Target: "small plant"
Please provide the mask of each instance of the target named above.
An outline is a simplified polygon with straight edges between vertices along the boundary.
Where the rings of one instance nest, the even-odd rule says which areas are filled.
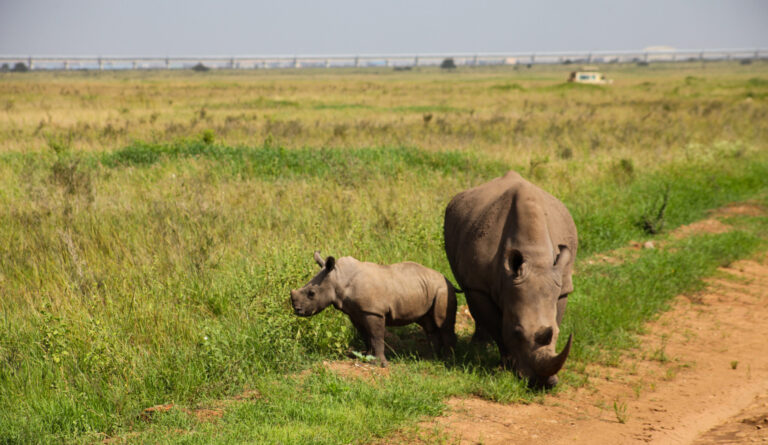
[[[549,157],[542,158],[532,158],[529,163],[528,176],[533,177],[539,178],[541,174],[540,169],[543,165],[546,165],[549,161]]]
[[[270,148],[274,146],[276,142],[274,137],[271,132],[269,133],[268,133],[263,142],[263,146],[266,148]]]
[[[214,130],[210,129],[207,129],[202,132],[201,137],[202,141],[207,145],[210,145],[214,143],[215,139],[215,134]]]
[[[433,118],[433,114],[431,113],[426,113],[422,115],[424,125],[427,126],[432,119]]]
[[[670,186],[667,185],[663,196],[661,205],[656,213],[653,211],[653,207],[641,217],[641,219],[638,224],[646,233],[652,235],[660,233],[663,230],[665,213],[668,203],[670,191]],[[654,212],[656,216],[652,216]]]
[[[668,339],[668,335],[662,335],[661,340],[661,344],[659,348],[654,351],[651,357],[653,360],[657,360],[661,363],[665,363],[669,361],[669,357],[666,353],[666,347]]]
[[[632,177],[634,174],[634,164],[632,160],[627,158],[622,158],[619,163],[619,167],[623,170],[626,175]]]
[[[613,403],[613,407],[618,423],[625,424],[628,418],[627,406],[625,402],[619,402],[617,398]]]
[[[351,351],[352,355],[356,357],[359,360],[366,363],[372,362],[377,359],[375,357],[371,355],[365,355],[359,352],[355,351]]]
[[[731,369],[736,370],[738,366],[739,362],[736,360],[730,362]]]
[[[49,148],[60,158],[60,157],[69,153],[71,148],[72,135],[71,133],[66,136],[68,137],[54,136],[50,136],[50,135],[46,137],[46,142]]]
[[[333,130],[334,137],[341,138],[345,137],[348,129],[348,125],[344,124],[338,124],[334,125]]]
[[[669,381],[673,380],[676,376],[679,369],[678,367],[671,367],[667,369],[665,373],[664,380]]]

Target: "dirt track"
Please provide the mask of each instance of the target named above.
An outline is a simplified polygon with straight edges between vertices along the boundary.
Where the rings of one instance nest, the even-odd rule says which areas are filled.
[[[450,400],[448,414],[421,425],[428,430],[437,429],[446,435],[449,443],[474,444],[500,444],[504,443],[549,444],[687,443],[706,444],[768,442],[768,304],[768,254],[757,261],[741,261],[722,269],[722,277],[710,279],[707,291],[691,296],[677,298],[671,310],[649,325],[641,350],[628,354],[618,368],[588,367],[589,384],[583,388],[546,397],[542,404],[520,405],[502,405],[474,398]]]

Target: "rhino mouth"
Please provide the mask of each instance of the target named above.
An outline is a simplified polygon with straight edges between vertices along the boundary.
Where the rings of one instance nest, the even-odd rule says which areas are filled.
[[[312,315],[312,312],[299,307],[294,307],[294,314],[301,317],[308,317]]]
[[[292,299],[290,299],[291,306],[295,315],[297,316],[304,317],[311,315],[306,309],[299,305]]]
[[[539,389],[548,390],[553,388],[557,385],[558,381],[558,377],[555,375],[542,379],[536,377],[528,379],[528,384],[529,388],[534,389]]]
[[[561,370],[569,354],[572,343],[573,334],[570,334],[569,338],[564,348],[559,354],[555,354],[549,351],[540,350],[535,352],[528,360],[519,360],[511,357],[506,362],[507,367],[515,370],[518,376],[522,378],[527,378],[529,386],[533,388],[538,388],[549,389],[555,386],[558,381],[556,374]]]

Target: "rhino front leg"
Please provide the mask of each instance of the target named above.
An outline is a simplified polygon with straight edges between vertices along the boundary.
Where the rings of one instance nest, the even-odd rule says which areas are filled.
[[[373,349],[374,355],[382,367],[386,367],[388,363],[385,356],[385,344],[384,340],[386,332],[385,321],[384,317],[373,314],[365,314],[365,323],[367,331],[370,333],[370,341]]]
[[[502,340],[501,317],[501,310],[489,297],[482,293],[471,290],[466,290],[465,296],[472,316],[475,322],[475,332],[472,339],[472,343],[488,343],[491,339],[496,342],[500,349],[504,349]]]
[[[354,326],[362,338],[365,344],[366,350],[366,355],[371,355],[372,351],[371,339],[370,334],[366,327],[365,322],[358,321],[353,319],[352,322]]]

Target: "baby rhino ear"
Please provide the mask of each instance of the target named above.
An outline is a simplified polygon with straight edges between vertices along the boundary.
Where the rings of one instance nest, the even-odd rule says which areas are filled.
[[[325,267],[325,262],[322,258],[319,251],[315,251],[314,254],[314,259],[321,268]]]
[[[330,256],[326,258],[325,263],[325,268],[327,272],[331,272],[334,269],[335,265],[335,258],[332,256]]]

